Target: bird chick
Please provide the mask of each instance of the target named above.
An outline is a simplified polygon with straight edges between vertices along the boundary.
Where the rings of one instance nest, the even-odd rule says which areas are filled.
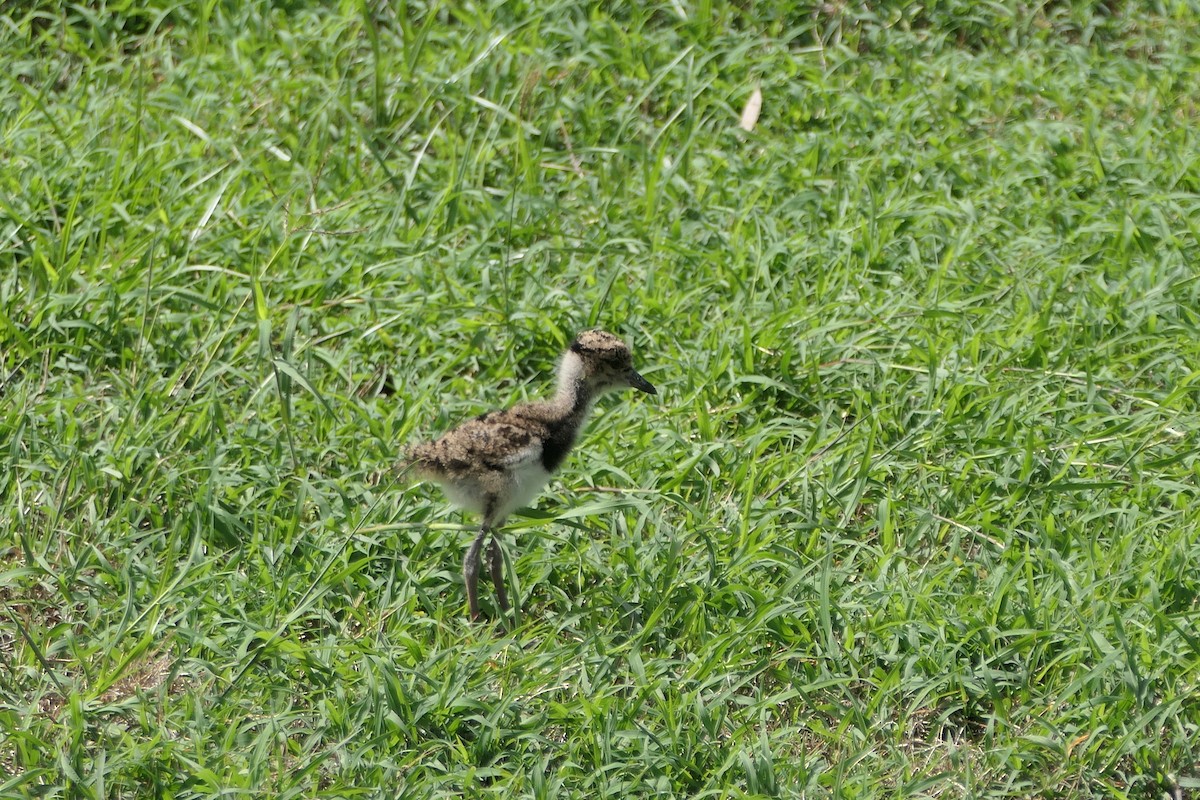
[[[482,515],[482,526],[464,556],[463,571],[471,620],[480,619],[477,587],[482,548],[489,535],[488,566],[502,613],[510,610],[503,580],[503,561],[495,531],[512,511],[529,504],[570,453],[596,399],[606,392],[628,388],[654,395],[657,389],[633,368],[630,348],[616,335],[599,330],[581,331],[564,354],[559,367],[557,390],[553,400],[518,405],[509,409],[485,413],[456,427],[433,441],[419,444],[410,451],[409,462],[417,474],[439,484],[450,500],[461,508]]]

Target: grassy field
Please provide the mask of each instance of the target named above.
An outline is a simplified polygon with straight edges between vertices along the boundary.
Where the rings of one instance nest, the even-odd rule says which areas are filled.
[[[1200,94],[1200,6],[1193,0],[1085,2],[659,3],[194,2],[17,0],[0,9],[0,797],[495,797],[1200,798]],[[547,392],[557,355],[576,330],[595,324],[622,334],[659,397],[608,397],[556,482],[505,534],[523,617],[510,634],[466,622],[460,564],[471,526],[432,486],[395,479],[403,448],[479,411]],[[753,131],[737,124],[756,88],[763,104]]]

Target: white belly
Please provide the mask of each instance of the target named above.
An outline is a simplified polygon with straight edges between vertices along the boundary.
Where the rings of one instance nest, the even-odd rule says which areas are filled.
[[[507,515],[516,510],[530,505],[549,480],[552,475],[544,469],[539,461],[532,460],[516,467],[512,474],[511,491],[507,497],[501,498],[501,504],[496,517],[498,521],[503,520]]]
[[[486,478],[474,480],[460,478],[456,480],[436,479],[451,502],[468,511],[481,515],[485,510],[485,502],[488,495],[495,494],[499,499],[499,505],[493,516],[495,524],[501,524],[510,513],[531,503],[548,481],[551,476],[537,459],[530,459],[512,465],[511,470],[506,474],[507,480],[495,481],[496,472]]]

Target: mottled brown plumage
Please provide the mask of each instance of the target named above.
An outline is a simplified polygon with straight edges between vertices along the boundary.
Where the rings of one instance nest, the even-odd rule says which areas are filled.
[[[478,620],[477,580],[483,543],[490,533],[489,568],[501,609],[508,611],[498,541],[493,532],[512,511],[529,503],[569,453],[597,395],[614,389],[633,388],[656,395],[656,389],[633,369],[630,350],[617,336],[593,329],[580,333],[564,355],[559,369],[557,393],[552,401],[519,405],[507,410],[489,412],[464,423],[435,440],[415,446],[410,453],[409,462],[418,474],[438,483],[454,503],[483,517],[481,528],[464,557],[464,574],[471,617]]]

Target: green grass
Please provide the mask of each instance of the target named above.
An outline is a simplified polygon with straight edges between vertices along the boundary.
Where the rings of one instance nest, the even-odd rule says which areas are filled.
[[[25,797],[1181,797],[1200,796],[1200,243],[1200,138],[1194,78],[1200,69],[1200,7],[1194,2],[891,2],[794,7],[781,3],[575,4],[368,2],[57,3],[25,0],[0,9],[0,796]],[[459,563],[470,531],[433,487],[396,483],[391,470],[404,447],[478,411],[546,392],[558,352],[576,330],[593,324],[622,333],[661,396],[610,398],[537,509],[513,520],[505,540],[523,616],[511,635],[467,623]],[[737,119],[755,86],[765,98],[757,128],[744,133]]]

